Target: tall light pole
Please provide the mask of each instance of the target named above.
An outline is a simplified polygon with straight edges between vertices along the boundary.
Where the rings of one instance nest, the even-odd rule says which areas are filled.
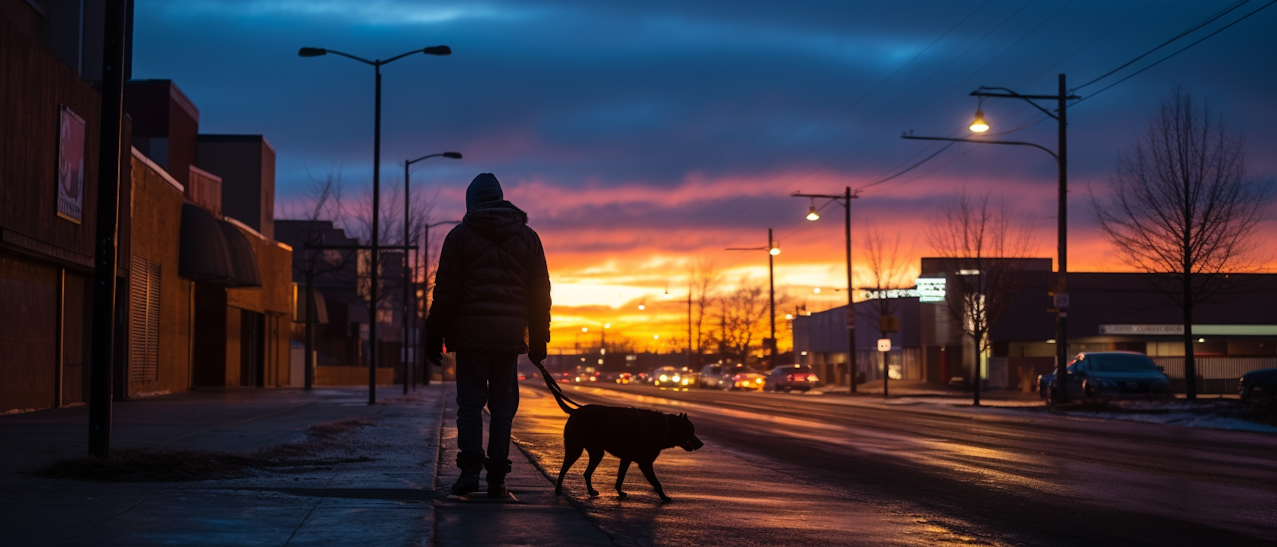
[[[850,187],[846,187],[843,195],[806,194],[797,191],[790,195],[794,197],[805,197],[813,200],[818,199],[827,199],[840,204],[844,207],[845,215],[845,253],[847,284],[847,307],[845,322],[848,335],[849,365],[849,392],[854,394],[857,390],[856,371],[856,347],[852,255],[851,216],[851,200],[859,198],[858,192],[853,192]],[[813,203],[806,218],[811,221],[815,221],[820,218]]]
[[[692,286],[689,281],[689,290],[686,301],[687,307],[687,332],[688,336],[687,357],[688,367],[692,366],[693,345],[692,332]],[[664,293],[663,298],[667,300],[671,298],[667,288]]]
[[[409,299],[410,287],[415,279],[408,257],[408,249],[404,249],[404,271],[402,312],[403,324],[403,333],[402,344],[404,349],[402,353],[403,387],[403,394],[407,394],[409,386],[410,369],[409,362],[409,349],[412,329],[409,323]],[[427,155],[414,159],[405,161],[404,168],[404,201],[403,238],[405,246],[409,245],[410,233],[410,166],[414,163],[434,157],[444,157],[454,159],[461,159],[463,154],[456,152],[445,152]],[[413,298],[413,315],[415,319],[415,298]],[[412,361],[416,361],[414,353]]]
[[[430,229],[441,225],[458,224],[462,221],[440,221],[442,222],[430,223],[423,225],[423,244],[421,249],[418,254],[419,259],[425,254],[423,273],[423,284],[428,277],[429,245],[429,237]],[[423,385],[430,385],[431,377],[431,373],[428,368],[430,364],[428,360],[420,360],[423,373]],[[432,292],[428,291],[423,294],[423,308],[427,314],[430,307],[430,303],[427,299]]]
[[[379,188],[381,107],[381,66],[412,54],[421,53],[431,55],[444,56],[452,54],[448,46],[440,45],[407,52],[385,60],[368,60],[352,55],[324,48],[302,47],[297,54],[301,57],[314,57],[326,55],[330,53],[349,58],[373,66],[375,71],[375,101],[372,224],[370,271],[370,317],[369,336],[370,340],[369,383],[369,405],[375,404],[376,399],[377,337],[378,274],[379,248],[379,205],[380,201]]]
[[[1044,151],[1056,159],[1058,170],[1057,284],[1054,294],[1054,304],[1057,315],[1056,352],[1056,389],[1052,396],[1055,404],[1068,402],[1066,367],[1069,358],[1067,324],[1067,311],[1069,304],[1067,289],[1067,101],[1080,98],[1067,92],[1065,74],[1058,74],[1058,95],[1023,95],[1006,88],[996,87],[982,87],[970,94],[980,98],[981,102],[986,98],[1014,98],[1023,100],[1057,121],[1058,127],[1057,153],[1037,144],[1017,141],[999,141],[937,137],[922,137],[906,134],[901,138],[919,140],[936,140],[1023,146],[1030,146]],[[977,134],[988,132],[989,126],[984,118],[982,110],[978,107],[970,129]],[[1057,110],[1053,112],[1037,104],[1034,100],[1049,100],[1057,102]],[[979,355],[976,364],[977,369],[976,380],[978,390],[979,374]]]
[[[769,264],[769,322],[770,336],[768,344],[769,348],[769,361],[771,369],[775,367],[777,347],[775,331],[775,305],[774,282],[774,256],[780,254],[780,249],[773,239],[773,230],[768,228],[768,245],[764,247],[740,248],[730,248],[724,249],[730,251],[767,251]],[[690,308],[690,296],[689,298],[689,310]],[[690,320],[689,322],[689,333],[690,331]]]

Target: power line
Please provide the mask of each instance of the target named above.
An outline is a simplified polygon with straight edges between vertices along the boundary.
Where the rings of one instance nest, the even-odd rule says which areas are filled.
[[[1273,0],[1251,12],[1179,50],[1097,91],[1073,103],[1075,105],[1095,96],[1133,77],[1166,61],[1208,39],[1270,6],[1277,2],[1277,0]]]
[[[1235,10],[1248,2],[1250,0],[1240,0],[1225,9],[1219,11],[1182,32],[1142,54],[1127,62],[1092,80],[1073,88],[1074,91],[1084,88],[1105,78],[1135,63],[1162,48],[1176,41]]]

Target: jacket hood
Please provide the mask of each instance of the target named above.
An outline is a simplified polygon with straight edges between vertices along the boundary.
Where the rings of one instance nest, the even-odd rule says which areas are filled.
[[[503,200],[484,204],[479,208],[469,211],[462,221],[482,236],[493,241],[502,242],[517,234],[527,223],[527,214],[523,211],[508,201]]]

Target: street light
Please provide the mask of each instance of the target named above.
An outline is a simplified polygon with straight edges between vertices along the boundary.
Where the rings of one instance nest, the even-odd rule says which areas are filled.
[[[411,345],[412,331],[409,325],[409,289],[412,284],[409,280],[416,281],[407,256],[408,251],[405,247],[404,254],[403,317],[403,344],[405,349],[402,363],[403,371],[404,395],[408,392],[409,379],[411,375],[407,348]],[[403,220],[405,246],[409,245],[410,217],[410,166],[414,163],[434,157],[444,157],[454,159],[461,159],[463,154],[456,152],[444,152],[424,156],[406,161],[404,168],[404,222]],[[416,299],[413,297],[412,316],[415,320],[415,307]],[[415,368],[417,357],[414,352],[412,360]],[[429,386],[429,378],[425,378],[424,384]],[[419,260],[422,254],[418,250],[417,256]],[[415,379],[413,383],[415,388]]]
[[[769,322],[770,336],[768,340],[770,365],[773,369],[776,364],[776,358],[777,346],[775,330],[775,305],[774,282],[774,257],[781,253],[778,244],[773,239],[773,230],[768,228],[768,245],[764,247],[738,248],[727,248],[728,251],[767,251],[768,255],[769,277]],[[690,337],[690,311],[689,313],[689,339]],[[690,294],[689,296],[689,311],[690,309]]]
[[[423,269],[423,283],[428,276],[429,244],[429,239],[430,229],[443,225],[458,224],[462,221],[456,220],[429,223],[423,226],[423,242],[421,250],[418,253],[418,259],[424,262]],[[423,385],[429,385],[431,376],[429,369],[430,364],[428,360],[422,360],[421,365],[423,373]],[[430,303],[427,299],[427,294],[423,293],[423,306],[427,313],[430,307]]]
[[[379,174],[380,152],[381,104],[381,66],[412,54],[420,53],[429,55],[446,56],[451,54],[451,49],[444,44],[411,51],[383,60],[378,59],[372,61],[338,51],[323,48],[303,47],[299,49],[298,56],[305,58],[323,56],[330,53],[349,58],[373,66],[375,71],[374,159],[373,172],[372,234],[370,268],[370,322],[369,401],[370,405],[375,404],[377,353],[377,291],[379,251]]]
[[[818,198],[831,200],[843,206],[845,211],[845,253],[847,280],[847,287],[853,287],[852,272],[851,200],[859,198],[858,193],[853,193],[850,187],[846,187],[843,195],[804,194],[797,191],[790,195],[794,197],[807,197],[813,200]],[[848,290],[847,308],[845,322],[848,331],[849,369],[849,393],[856,393],[856,345],[853,291]],[[814,203],[813,210],[807,215],[808,220],[816,221],[820,217],[814,214]]]
[[[1067,101],[1080,98],[1067,92],[1065,74],[1058,74],[1058,95],[1023,95],[1006,88],[996,87],[981,87],[969,95],[978,97],[981,102],[986,98],[1014,98],[1023,100],[1058,122],[1057,153],[1035,143],[1015,141],[996,141],[939,137],[921,137],[910,134],[902,135],[904,139],[969,142],[981,144],[996,144],[1034,147],[1051,155],[1057,161],[1058,173],[1057,252],[1058,258],[1057,281],[1053,302],[1057,313],[1056,378],[1065,378],[1068,358],[1067,309],[1069,305],[1067,284]],[[1052,400],[1057,403],[1064,403],[1068,401],[1067,383],[1059,380]],[[978,109],[971,130],[979,133],[988,130],[988,125],[984,122],[982,110]],[[1049,100],[1057,102],[1057,109],[1053,112],[1037,104],[1034,100]],[[977,373],[976,382],[978,395],[979,377]],[[980,368],[978,355],[976,367]]]
[[[969,127],[970,130],[975,133],[983,133],[989,130],[990,126],[986,122],[982,110],[977,109],[972,123]]]

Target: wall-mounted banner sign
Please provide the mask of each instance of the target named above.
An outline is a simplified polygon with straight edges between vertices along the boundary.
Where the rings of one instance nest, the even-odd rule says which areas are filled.
[[[1182,335],[1184,331],[1182,324],[1174,325],[1163,324],[1161,325],[1099,325],[1099,334],[1122,335]]]
[[[57,216],[79,224],[82,218],[85,162],[85,121],[63,104],[60,114],[60,123],[57,180]]]
[[[915,282],[917,295],[920,303],[931,303],[944,302],[946,294],[946,279],[942,277],[938,278],[917,278]]]

